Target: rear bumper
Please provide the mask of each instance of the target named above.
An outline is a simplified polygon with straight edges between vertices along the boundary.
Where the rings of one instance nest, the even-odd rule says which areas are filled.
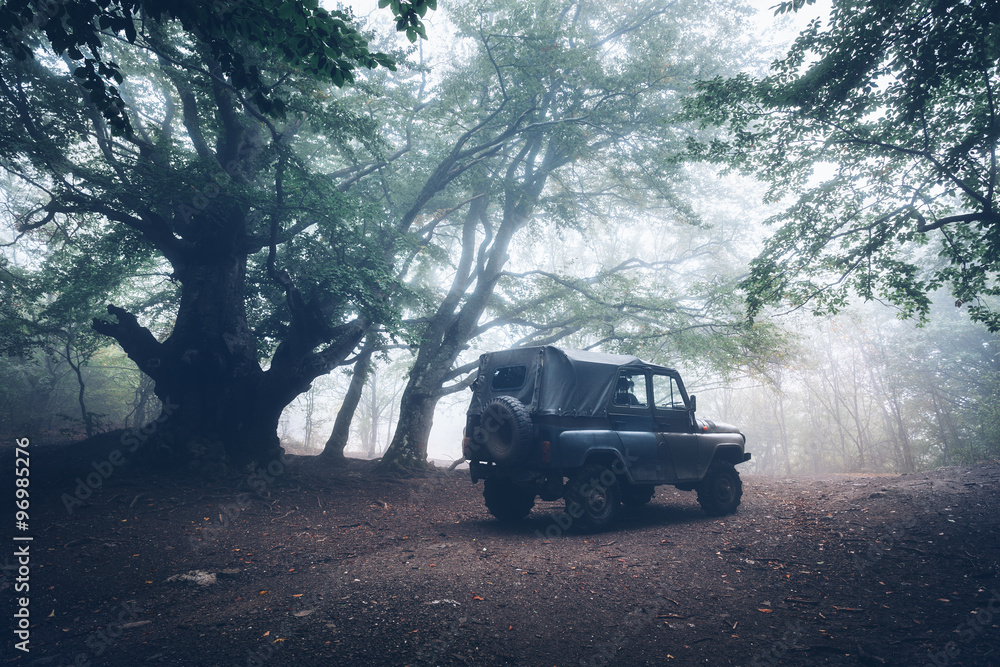
[[[479,480],[491,477],[500,477],[507,478],[519,483],[530,483],[543,481],[560,472],[558,468],[542,466],[507,466],[490,462],[474,461],[469,461],[469,466],[471,481],[475,483]]]

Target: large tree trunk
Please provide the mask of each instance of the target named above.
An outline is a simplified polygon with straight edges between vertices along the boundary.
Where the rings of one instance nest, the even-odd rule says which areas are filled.
[[[335,421],[333,429],[321,454],[324,459],[336,461],[345,460],[344,451],[348,443],[352,422],[361,398],[370,367],[374,347],[367,343],[355,363],[352,378]]]
[[[401,401],[400,416],[393,438],[382,460],[383,467],[419,468],[426,466],[426,449],[435,405],[444,394],[466,385],[459,384],[447,389],[442,385],[462,374],[453,369],[460,353],[478,332],[479,321],[486,309],[504,267],[509,259],[508,250],[516,232],[527,223],[558,154],[558,150],[545,152],[545,157],[539,157],[542,139],[535,136],[522,150],[524,155],[532,156],[522,163],[515,159],[509,168],[510,173],[520,164],[526,172],[519,187],[505,190],[501,199],[501,222],[496,227],[488,219],[489,200],[485,195],[472,198],[462,231],[462,251],[451,287],[428,325]],[[487,238],[480,243],[477,237],[477,229],[481,226]]]
[[[270,395],[267,389],[266,375],[257,360],[254,342],[247,325],[244,303],[245,287],[245,264],[231,254],[206,262],[187,264],[181,274],[181,303],[172,333],[161,344],[127,312],[110,306],[108,311],[119,319],[117,325],[95,320],[95,330],[117,338],[129,356],[155,381],[155,393],[164,405],[156,429],[144,443],[148,452],[160,459],[182,461],[227,458],[235,462],[268,461],[282,454],[277,440],[277,421],[287,402],[283,396]]]
[[[427,445],[433,421],[434,411],[440,398],[440,394],[428,394],[412,388],[408,385],[401,400],[400,407],[400,417],[390,445],[382,459],[382,467],[413,469],[419,469],[427,466]]]
[[[94,329],[115,338],[134,362],[155,381],[155,393],[163,405],[163,412],[141,441],[147,453],[157,460],[196,466],[227,460],[234,464],[267,463],[283,455],[277,435],[278,422],[285,406],[310,386],[311,381],[348,355],[365,332],[358,324],[340,326],[330,334],[335,342],[321,355],[311,353],[317,344],[316,333],[293,322],[265,372],[258,361],[255,342],[247,323],[245,304],[245,259],[236,254],[201,252],[178,271],[182,282],[181,302],[173,332],[161,343],[126,310],[110,305],[107,310],[119,320],[115,323],[95,319]],[[197,261],[209,254],[210,260]]]

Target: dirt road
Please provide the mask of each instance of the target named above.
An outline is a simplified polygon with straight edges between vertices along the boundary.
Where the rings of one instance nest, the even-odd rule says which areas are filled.
[[[18,665],[527,665],[925,665],[1000,665],[1000,465],[947,469],[902,476],[839,475],[782,479],[746,476],[744,502],[737,515],[720,520],[703,515],[693,495],[662,486],[650,506],[627,513],[616,530],[578,535],[561,529],[561,503],[539,503],[526,521],[507,527],[487,514],[478,487],[457,471],[408,481],[376,476],[370,463],[357,461],[344,468],[324,468],[311,459],[290,457],[287,464],[206,484],[133,474],[121,467],[101,467],[103,452],[36,448],[32,471],[32,527],[30,589],[30,654],[7,644],[3,658]],[[13,558],[7,555],[1,588],[6,601],[15,600]]]

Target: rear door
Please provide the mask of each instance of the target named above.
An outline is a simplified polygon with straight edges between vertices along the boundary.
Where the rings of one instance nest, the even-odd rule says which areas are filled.
[[[654,432],[652,411],[649,399],[648,374],[644,369],[621,369],[617,378],[615,391],[608,407],[608,414],[611,425],[618,436],[622,446],[622,450],[633,478],[637,481],[654,481],[657,477],[657,438]]]
[[[676,375],[654,370],[650,376],[651,399],[653,406],[654,429],[657,436],[657,456],[663,476],[660,481],[673,482],[698,479],[698,439],[692,423],[692,415],[688,408],[686,396],[679,379]]]

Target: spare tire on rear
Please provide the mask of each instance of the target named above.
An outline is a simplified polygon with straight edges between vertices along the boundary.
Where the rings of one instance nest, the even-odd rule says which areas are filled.
[[[528,450],[533,431],[530,415],[524,405],[512,396],[499,396],[488,402],[483,411],[479,425],[473,430],[472,439],[476,444],[485,448],[491,460],[498,463],[510,463],[521,459]]]

